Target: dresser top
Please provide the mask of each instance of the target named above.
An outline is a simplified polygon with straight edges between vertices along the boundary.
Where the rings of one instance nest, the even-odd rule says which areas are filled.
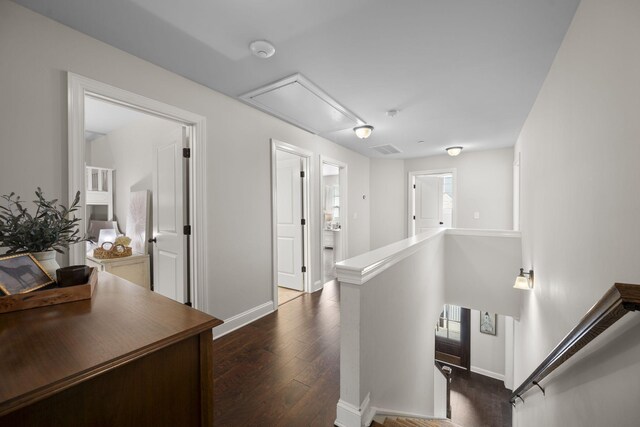
[[[57,392],[130,361],[219,325],[222,321],[124,280],[108,273],[100,273],[92,299],[8,313],[0,314],[0,364],[3,373],[0,382],[0,416],[21,407],[47,397]]]

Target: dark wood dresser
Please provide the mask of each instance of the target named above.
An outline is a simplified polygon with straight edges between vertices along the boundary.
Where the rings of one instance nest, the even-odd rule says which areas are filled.
[[[0,426],[213,426],[212,328],[222,323],[218,319],[168,299],[108,273],[101,273],[92,299],[4,314],[0,314]]]

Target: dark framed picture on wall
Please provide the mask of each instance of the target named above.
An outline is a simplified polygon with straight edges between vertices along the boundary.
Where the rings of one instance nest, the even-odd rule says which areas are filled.
[[[12,295],[30,292],[48,285],[55,282],[43,269],[36,259],[30,254],[22,254],[20,255],[15,255],[0,257],[0,289],[4,295]]]
[[[496,335],[497,331],[497,314],[495,313],[484,311],[480,311],[480,332],[486,334],[492,335]]]

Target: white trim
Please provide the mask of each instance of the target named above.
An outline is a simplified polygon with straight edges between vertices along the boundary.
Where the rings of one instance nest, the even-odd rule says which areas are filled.
[[[333,425],[340,427],[359,427],[370,424],[373,417],[371,414],[370,399],[370,394],[367,395],[361,404],[359,408],[340,399],[337,404],[336,419]],[[366,422],[370,414],[372,418],[367,422]]]
[[[190,240],[191,244],[191,294],[194,307],[209,313],[207,266],[208,257],[207,234],[207,198],[206,185],[207,181],[206,162],[206,121],[204,117],[168,104],[72,73],[67,72],[68,90],[68,139],[69,199],[73,199],[76,191],[81,191],[81,204],[85,206],[84,183],[85,149],[84,130],[84,98],[88,96],[131,108],[191,127],[190,146],[192,154],[192,161],[189,169],[190,179],[190,206],[192,233]],[[79,264],[83,262],[84,252],[82,244],[75,244],[69,250],[71,264]],[[80,229],[85,230],[84,214],[80,213]]]
[[[224,320],[223,324],[213,328],[213,334],[214,340],[234,331],[258,319],[274,312],[273,307],[273,302],[269,300],[268,302],[252,308],[230,318]]]
[[[319,211],[323,212],[324,208],[323,204],[324,192],[323,164],[328,164],[339,168],[340,204],[340,216],[341,228],[340,232],[341,252],[344,260],[349,259],[348,250],[348,199],[348,164],[344,162],[333,159],[320,154],[319,163]],[[320,274],[322,285],[328,281],[324,275],[323,250],[323,226],[324,221],[321,212],[319,220],[319,226]]]
[[[327,104],[340,112],[359,126],[367,124],[355,114],[340,104],[321,89],[299,73],[298,73],[239,96],[240,100],[251,106],[283,120],[291,124],[316,135],[322,133],[323,130],[316,129],[304,124],[293,118],[282,114],[278,111],[274,110],[255,100],[253,98],[260,95],[297,82]]]
[[[518,231],[504,230],[484,230],[435,228],[419,234],[346,260],[336,264],[337,275],[340,282],[362,285],[390,267],[418,251],[430,240],[436,236],[442,235],[472,236],[510,238],[520,238],[522,234]]]
[[[341,282],[362,285],[385,270],[418,251],[429,241],[436,236],[443,235],[447,230],[443,228],[437,228],[383,247],[336,264],[338,279]]]
[[[479,374],[485,376],[499,380],[504,382],[504,375],[502,374],[497,373],[478,367],[472,365],[470,368],[471,372],[474,372]]]
[[[521,231],[503,230],[493,230],[471,229],[447,229],[446,234],[449,235],[475,236],[490,237],[521,238]]]
[[[452,174],[452,194],[453,203],[452,222],[451,227],[455,228],[457,224],[458,213],[457,188],[457,168],[446,168],[444,169],[438,169],[418,171],[412,171],[408,173],[407,190],[407,237],[411,237],[414,233],[413,211],[414,203],[414,197],[413,186],[415,183],[415,177],[423,175],[433,175]]]
[[[299,147],[271,138],[271,201],[272,207],[271,211],[272,219],[272,290],[273,310],[278,310],[278,284],[277,233],[277,194],[276,179],[277,173],[276,150],[281,150],[302,157],[305,161],[305,168],[306,178],[303,185],[304,199],[303,216],[306,220],[306,226],[304,229],[304,264],[306,267],[306,273],[303,273],[303,291],[308,293],[312,292],[312,286],[310,282],[311,275],[310,238],[311,237],[314,223],[310,208],[310,202],[314,199],[310,193],[314,187],[310,184],[314,175],[312,158],[314,153]]]
[[[313,285],[310,292],[312,293],[320,290],[323,289],[324,285],[324,284],[321,280],[317,280]]]

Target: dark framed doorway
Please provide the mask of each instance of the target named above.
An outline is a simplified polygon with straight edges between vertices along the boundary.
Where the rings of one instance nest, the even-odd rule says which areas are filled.
[[[446,304],[437,323],[435,335],[435,359],[441,362],[458,366],[470,370],[470,309]]]

